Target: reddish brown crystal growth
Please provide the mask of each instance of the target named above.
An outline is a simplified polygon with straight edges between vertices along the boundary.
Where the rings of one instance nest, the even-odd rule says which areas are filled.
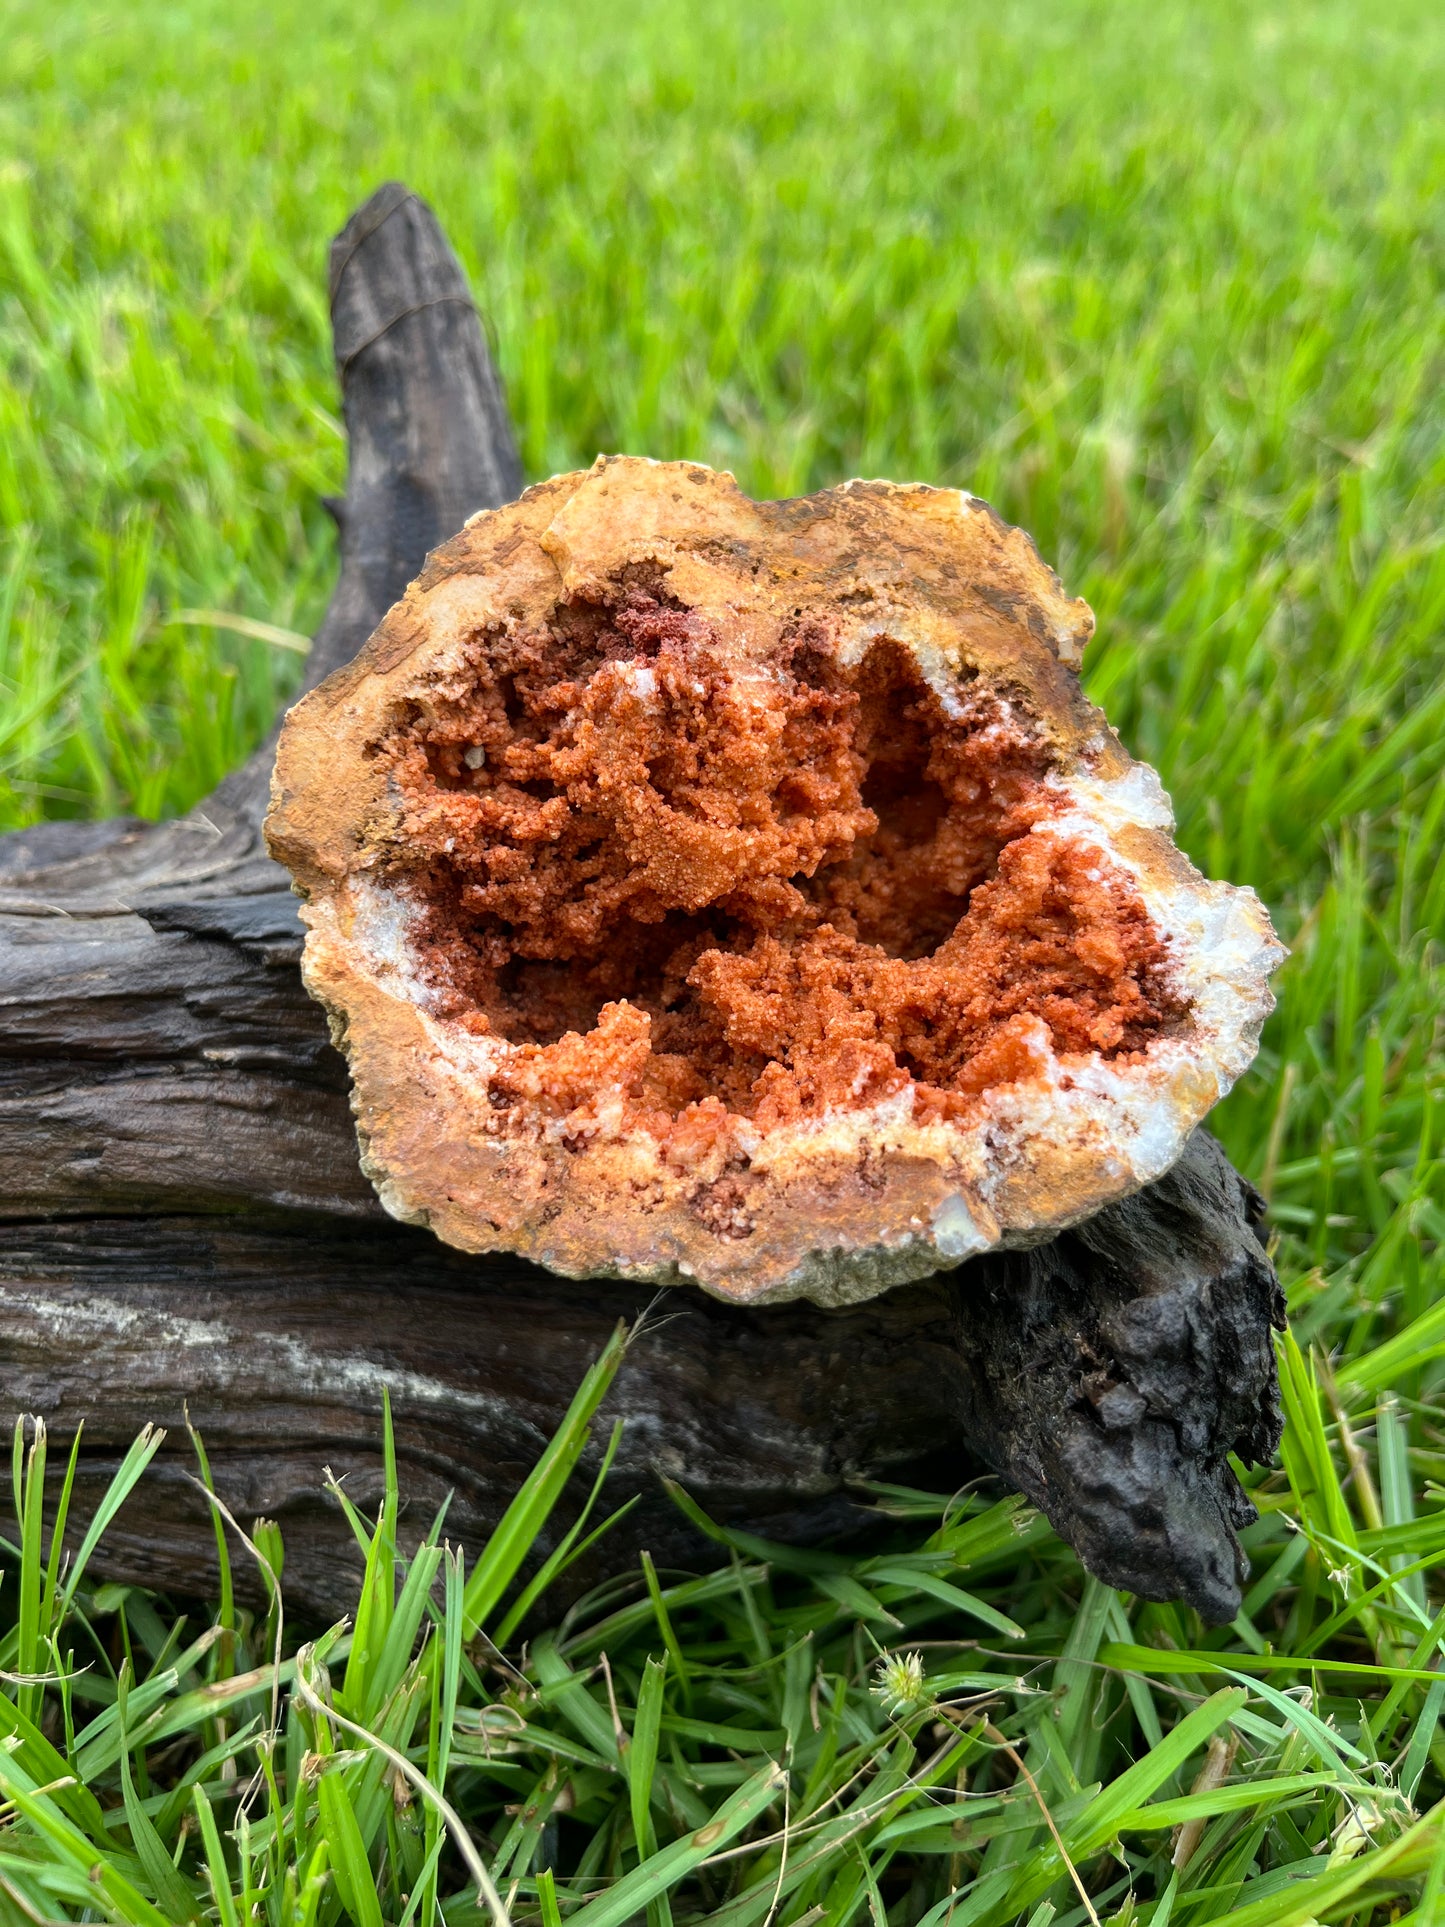
[[[297,705],[283,733],[269,836],[308,897],[307,975],[351,1057],[364,1155],[387,1207],[470,1249],[514,1248],[565,1271],[692,1277],[729,1296],[857,1297],[999,1241],[1035,1238],[1158,1174],[1253,1050],[1275,946],[1253,897],[1202,881],[1172,848],[1163,796],[1080,695],[1075,670],[1093,619],[984,505],[952,492],[857,483],[801,502],[755,505],[706,468],[613,460],[476,520],[437,556],[356,662]]]

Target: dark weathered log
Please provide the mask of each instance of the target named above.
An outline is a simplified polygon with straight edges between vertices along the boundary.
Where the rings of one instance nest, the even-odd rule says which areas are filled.
[[[991,1466],[1048,1513],[1096,1574],[1147,1598],[1176,1593],[1216,1620],[1234,1616],[1244,1569],[1233,1530],[1255,1517],[1222,1455],[1226,1448],[1248,1462],[1270,1457],[1282,1431],[1270,1328],[1284,1328],[1284,1296],[1257,1237],[1264,1201],[1234,1171],[1215,1139],[1198,1130],[1180,1162],[1158,1183],[1036,1250],[987,1258],[954,1273],[964,1433]]]
[[[50,824],[0,841],[0,1410],[39,1412],[63,1435],[85,1420],[79,1501],[92,1503],[141,1422],[180,1425],[187,1402],[232,1510],[276,1516],[285,1529],[287,1594],[314,1614],[346,1609],[354,1548],[322,1480],[328,1463],[364,1501],[379,1483],[379,1396],[389,1384],[414,1527],[453,1489],[450,1532],[475,1547],[536,1455],[618,1316],[636,1317],[652,1293],[615,1283],[569,1283],[514,1260],[469,1258],[385,1217],[358,1166],[343,1068],[299,979],[297,906],[259,841],[270,745],[176,824]],[[629,1419],[609,1495],[642,1499],[575,1581],[630,1563],[642,1545],[663,1563],[697,1560],[705,1548],[662,1493],[659,1472],[679,1477],[718,1516],[782,1538],[815,1539],[860,1521],[855,1482],[867,1476],[959,1482],[987,1464],[1030,1495],[1102,1576],[1154,1597],[1182,1596],[1217,1618],[1238,1605],[1236,1524],[1247,1515],[1225,1455],[1270,1452],[1278,1430],[1269,1332],[1279,1293],[1254,1231],[1258,1201],[1201,1132],[1176,1170],[1145,1192],[1037,1250],[984,1260],[845,1312],[795,1305],[748,1312],[679,1290],[630,1351],[608,1409]],[[423,204],[392,185],[357,213],[332,250],[332,307],[352,458],[342,528],[342,574],[307,668],[310,682],[350,656],[435,543],[521,485],[510,428],[461,271]],[[106,1541],[105,1569],[116,1576],[201,1593],[214,1582],[211,1527],[174,1438]]]
[[[1277,1437],[1268,1336],[1278,1288],[1247,1223],[1251,1196],[1202,1132],[1169,1177],[1039,1250],[979,1259],[953,1273],[840,1312],[800,1304],[746,1311],[685,1290],[671,1293],[631,1349],[606,1412],[628,1418],[609,1493],[642,1499],[573,1583],[631,1563],[642,1545],[661,1563],[696,1560],[706,1549],[661,1491],[659,1473],[678,1477],[717,1517],[784,1539],[816,1539],[860,1521],[855,1482],[867,1477],[957,1484],[989,1464],[1041,1506],[1102,1576],[1151,1597],[1183,1596],[1220,1619],[1237,1610],[1237,1555],[1231,1528],[1247,1516],[1224,1454],[1266,1455]],[[322,1467],[348,1473],[359,1501],[378,1493],[381,1385],[390,1386],[410,1523],[425,1521],[451,1489],[450,1532],[475,1546],[536,1457],[619,1315],[635,1320],[654,1299],[648,1287],[567,1282],[517,1260],[467,1258],[412,1227],[334,1214],[258,1210],[33,1221],[6,1226],[0,1370],[8,1411],[41,1411],[63,1433],[85,1418],[80,1500],[92,1503],[144,1421],[180,1426],[187,1403],[232,1509],[278,1517],[286,1534],[288,1594],[314,1613],[348,1606],[356,1551],[338,1510],[322,1493]],[[116,1576],[192,1592],[213,1584],[213,1544],[182,1436],[106,1540],[106,1570]]]

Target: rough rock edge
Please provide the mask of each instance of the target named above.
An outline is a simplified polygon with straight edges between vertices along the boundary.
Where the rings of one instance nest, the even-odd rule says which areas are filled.
[[[512,507],[473,518],[387,617],[359,659],[298,706],[282,740],[267,835],[308,899],[305,975],[351,1058],[362,1163],[388,1211],[468,1250],[513,1248],[563,1274],[696,1283],[736,1302],[853,1303],[987,1249],[1030,1246],[1156,1178],[1176,1161],[1191,1131],[1252,1060],[1271,999],[1266,980],[1283,953],[1253,892],[1204,880],[1171,844],[1172,811],[1153,771],[1128,759],[1099,711],[1082,700],[1074,671],[1093,621],[1084,604],[1068,602],[1029,541],[974,498],[955,491],[856,481],[793,504],[750,504],[730,477],[694,466],[605,457],[591,471],[539,485]],[[694,487],[702,486],[716,522],[802,542],[826,519],[896,536],[854,569],[879,610],[839,654],[850,662],[882,634],[903,643],[947,708],[955,703],[963,663],[1030,678],[1029,694],[1073,770],[1050,779],[1072,806],[1032,834],[1089,835],[1135,880],[1156,925],[1174,941],[1175,969],[1197,1013],[1189,1037],[1160,1040],[1142,1068],[1049,1063],[1049,1079],[986,1093],[976,1123],[913,1125],[909,1090],[866,1111],[830,1112],[750,1141],[744,1122],[735,1133],[752,1166],[773,1176],[774,1217],[812,1213],[807,1238],[752,1239],[720,1252],[698,1225],[677,1227],[681,1185],[648,1133],[596,1127],[588,1150],[552,1155],[564,1204],[553,1231],[521,1214],[504,1224],[490,1214],[517,1192],[518,1151],[464,1141],[466,1117],[483,1115],[491,1067],[514,1046],[471,1036],[432,1015],[411,964],[396,892],[380,891],[354,869],[356,800],[345,797],[347,737],[416,675],[417,656],[434,665],[489,613],[483,580],[526,535],[550,558],[552,599],[588,590],[630,560],[663,562],[688,601],[686,577],[718,570],[688,547]],[[938,522],[963,517],[975,563],[994,568],[982,650],[976,607],[917,577],[940,554]],[[889,1172],[889,1196],[823,1210],[819,1193],[853,1181],[865,1154]],[[341,773],[298,748],[301,718],[343,757]],[[626,1211],[623,1201],[641,1185],[663,1189],[665,1209]],[[835,554],[827,593],[844,588]],[[905,551],[914,574],[896,595]],[[997,1158],[1001,1131],[1016,1154]],[[530,1146],[545,1172],[550,1154]]]

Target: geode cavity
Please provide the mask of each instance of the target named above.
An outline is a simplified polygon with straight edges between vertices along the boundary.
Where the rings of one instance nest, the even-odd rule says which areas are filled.
[[[1033,1243],[1165,1172],[1198,1122],[1252,1059],[1280,949],[1254,893],[1203,879],[1172,845],[1170,807],[1152,770],[1132,762],[1077,680],[1093,616],[986,505],[959,491],[856,482],[800,501],[755,504],[708,468],[617,458],[536,487],[441,548],[359,656],[292,709],[280,739],[268,839],[306,899],[305,974],[350,1061],[363,1162],[388,1210],[467,1250],[514,1250],[564,1273],[693,1280],[730,1299],[855,1300],[990,1247]]]

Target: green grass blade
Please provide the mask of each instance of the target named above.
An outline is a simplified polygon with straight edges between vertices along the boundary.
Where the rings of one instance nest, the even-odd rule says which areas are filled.
[[[644,1862],[656,1852],[657,1841],[651,1811],[666,1682],[666,1662],[649,1658],[644,1665],[629,1747],[624,1757],[634,1834],[640,1859]],[[671,1927],[670,1907],[665,1894],[660,1894],[649,1903],[656,1916],[650,1916],[650,1927]]]
[[[1439,1822],[1428,1816],[1387,1845],[1312,1878],[1299,1881],[1282,1893],[1239,1906],[1228,1914],[1229,1927],[1304,1927],[1335,1912],[1355,1894],[1385,1880],[1394,1871],[1420,1876],[1430,1869],[1445,1847]]]
[[[41,1670],[43,1652],[41,1642],[42,1604],[46,1569],[43,1551],[43,1509],[46,1456],[46,1429],[43,1419],[33,1419],[33,1437],[26,1463],[22,1509],[21,1560],[18,1574],[19,1598],[17,1669],[22,1675],[35,1675]],[[34,1684],[21,1684],[18,1693],[19,1708],[28,1718],[35,1719],[39,1708],[41,1688]]]
[[[221,1927],[240,1927],[232,1886],[219,1833],[209,1799],[203,1787],[198,1784],[193,1788],[193,1803],[201,1837],[205,1868]]]
[[[26,1779],[15,1761],[0,1751],[0,1784],[5,1798],[55,1850],[61,1862],[80,1873],[104,1899],[120,1919],[139,1927],[168,1927],[164,1916],[149,1902],[116,1863],[115,1855],[97,1851],[97,1846],[66,1817],[48,1795]]]
[[[147,1424],[129,1449],[94,1514],[67,1577],[63,1594],[63,1608],[68,1612],[95,1548],[164,1441],[166,1434],[163,1430]]]
[[[588,1745],[600,1756],[620,1763],[617,1735],[609,1715],[591,1695],[582,1677],[573,1670],[559,1652],[554,1634],[541,1635],[532,1648],[532,1662],[549,1706],[555,1705]]]
[[[537,1876],[537,1893],[540,1910],[542,1927],[562,1927],[562,1916],[558,1905],[553,1874],[549,1868]]]
[[[55,1611],[59,1601],[59,1580],[64,1548],[64,1537],[75,1480],[83,1431],[83,1423],[76,1428],[58,1501],[50,1541],[50,1551],[45,1580],[41,1618],[41,1639],[46,1642],[53,1636]]]
[[[1414,1726],[1398,1771],[1398,1783],[1403,1796],[1413,1804],[1430,1755],[1430,1751],[1445,1705],[1445,1678],[1428,1688],[1420,1715]]]
[[[1163,1742],[1115,1778],[1089,1805],[1079,1822],[1065,1832],[1071,1850],[1082,1854],[1102,1846],[1117,1829],[1120,1815],[1143,1804],[1178,1771],[1246,1702],[1247,1694],[1243,1688],[1226,1688],[1216,1693],[1185,1717],[1165,1735]]]
[[[636,1870],[622,1878],[605,1896],[587,1902],[569,1916],[570,1927],[626,1927],[652,1902],[740,1834],[780,1796],[784,1777],[778,1767],[771,1765],[754,1776],[717,1810],[713,1818],[703,1827],[655,1855]]]
[[[921,1592],[949,1606],[964,1616],[978,1621],[1008,1639],[1024,1638],[1024,1629],[1013,1620],[973,1594],[929,1572],[914,1571],[888,1563],[872,1564],[866,1569],[868,1578],[876,1585],[897,1584],[912,1592]]]
[[[1380,1474],[1380,1495],[1386,1527],[1410,1527],[1415,1521],[1415,1507],[1409,1460],[1409,1419],[1401,1414],[1399,1401],[1393,1394],[1385,1393],[1379,1398],[1376,1417],[1376,1435]],[[1422,1618],[1428,1611],[1424,1573],[1416,1571],[1400,1579],[1400,1590],[1416,1607]],[[1396,1572],[1408,1562],[1404,1554],[1394,1554],[1388,1562]]]
[[[589,1438],[591,1421],[606,1395],[625,1355],[628,1338],[627,1326],[619,1323],[602,1354],[588,1371],[558,1429],[515,1498],[511,1502],[468,1578],[465,1596],[466,1634],[471,1638],[482,1627],[517,1572],[555,1506]]]
[[[119,1717],[122,1729],[122,1740],[119,1758],[122,1798],[132,1842],[146,1877],[158,1903],[174,1923],[199,1921],[200,1911],[193,1896],[176,1869],[154,1825],[144,1810],[135,1792],[130,1766],[129,1750],[124,1731],[126,1724],[126,1679],[127,1669],[123,1668],[118,1689]]]
[[[589,1495],[572,1526],[519,1595],[499,1625],[495,1636],[497,1645],[504,1648],[547,1589],[566,1568],[574,1556],[580,1556],[637,1503],[636,1494],[583,1540],[581,1536],[603,1487],[622,1437],[625,1422],[618,1418],[613,1427]]]
[[[219,1507],[213,1504],[210,1509],[218,1566],[218,1600],[217,1621],[224,1636],[217,1646],[216,1677],[225,1677],[234,1667],[235,1617],[234,1586],[224,1519]],[[191,1425],[187,1411],[186,1422],[202,1483],[212,1499],[216,1496],[208,1457],[200,1433]]]
[[[343,1776],[335,1771],[323,1772],[317,1788],[323,1826],[333,1874],[345,1908],[357,1927],[385,1927],[361,1828]]]
[[[672,1623],[651,1554],[645,1550],[639,1556],[651,1607],[668,1656],[685,1698],[690,1694],[690,1676],[680,1642]]]

